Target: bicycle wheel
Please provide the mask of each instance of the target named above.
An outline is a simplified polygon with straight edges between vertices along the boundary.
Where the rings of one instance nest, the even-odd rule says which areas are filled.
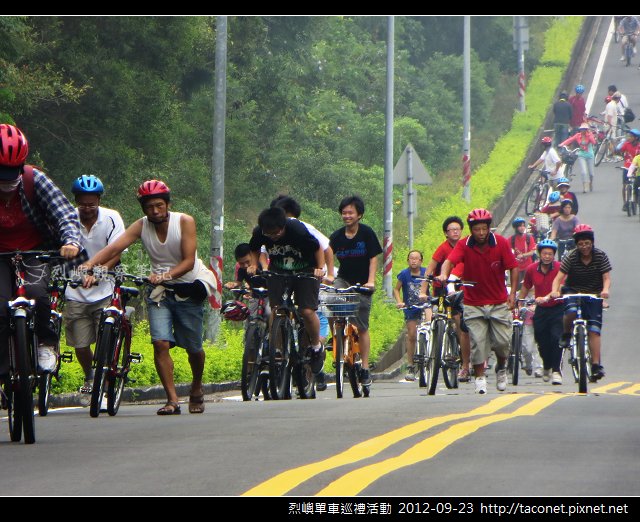
[[[587,393],[587,384],[588,380],[586,350],[585,344],[588,342],[585,330],[583,326],[578,326],[576,333],[576,344],[578,360],[578,371],[579,375],[578,382],[578,389],[579,393]]]
[[[333,337],[333,349],[335,369],[336,391],[337,399],[343,398],[345,363],[344,358],[344,339],[342,325],[337,323]]]
[[[443,376],[445,384],[448,389],[453,389],[458,388],[458,372],[460,365],[460,352],[458,340],[454,330],[447,328],[444,338],[443,358],[442,363]]]
[[[122,397],[123,392],[130,366],[130,345],[131,341],[130,334],[125,330],[126,326],[122,325],[119,331],[118,338],[115,348],[114,354],[111,360],[111,367],[116,369],[115,374],[111,371],[108,379],[107,398],[107,413],[111,416],[115,416],[118,412]]]
[[[38,410],[39,416],[43,417],[47,415],[49,407],[50,402],[52,378],[52,373],[47,371],[38,377]]]
[[[441,364],[441,360],[444,340],[445,328],[444,322],[441,320],[436,320],[432,327],[432,334],[430,344],[431,348],[431,352],[428,363],[430,367],[430,381],[428,384],[428,395],[434,395],[436,390]]]
[[[539,209],[540,201],[540,187],[537,183],[533,185],[527,194],[525,201],[525,211],[527,215],[532,215]]]
[[[241,379],[241,390],[243,401],[251,401],[256,391],[260,369],[261,356],[260,349],[262,338],[261,328],[255,323],[249,325],[245,333],[244,342],[244,350],[242,362]]]
[[[625,197],[625,204],[628,217],[632,217],[632,188],[630,184],[629,183],[625,183],[625,189],[624,193]]]
[[[625,51],[626,67],[630,66],[633,53],[633,47],[630,43],[625,46]]]
[[[270,392],[272,399],[279,400],[291,399],[291,378],[290,355],[290,348],[292,337],[291,327],[288,318],[283,316],[276,316],[273,322],[270,335],[269,381]]]
[[[22,435],[22,413],[21,406],[15,401],[19,401],[19,395],[18,397],[14,394],[12,382],[7,382],[4,386],[4,391],[6,399],[8,414],[8,421],[10,437],[10,440],[14,442],[20,442]]]
[[[98,417],[100,413],[109,369],[107,366],[111,360],[111,356],[116,338],[113,323],[103,323],[102,330],[97,343],[95,357],[95,370],[90,405],[90,416],[94,418]]]
[[[519,377],[519,372],[521,359],[522,345],[522,332],[521,328],[517,327],[513,329],[512,337],[511,352],[510,356],[512,359],[512,365],[513,369],[512,376],[512,385],[518,385]]]
[[[347,374],[353,394],[354,398],[362,397],[363,391],[360,381],[360,376],[361,364],[359,360],[359,354],[354,354],[354,343],[353,332],[351,328],[348,328],[347,333],[344,337],[344,357]]]
[[[31,377],[32,373],[31,354],[31,337],[25,317],[16,316],[14,320],[15,357],[17,380],[14,384],[13,396],[14,402],[14,423],[12,434],[12,441],[20,441],[20,423],[25,444],[31,444],[35,442],[35,428],[33,394]],[[21,417],[20,422],[17,417]]]
[[[599,166],[602,161],[607,154],[609,150],[609,138],[605,138],[600,144],[595,153],[594,160],[594,165]]]
[[[418,338],[417,347],[417,353],[419,356],[417,363],[419,386],[421,388],[426,388],[429,380],[429,368],[428,364],[429,350],[429,345],[427,336],[423,333],[421,333]]]

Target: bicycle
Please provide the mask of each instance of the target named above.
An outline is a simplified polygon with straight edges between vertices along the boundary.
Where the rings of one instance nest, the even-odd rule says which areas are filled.
[[[627,67],[630,66],[632,57],[633,57],[636,38],[635,37],[635,33],[625,33],[623,38],[626,37],[626,40],[624,44],[624,51],[623,55],[625,59],[625,63]]]
[[[427,387],[427,372],[428,350],[431,328],[431,321],[426,321],[423,314],[422,320],[417,324],[416,339],[416,344],[412,363],[413,362],[417,367],[419,387],[423,388]],[[432,306],[430,303],[426,303],[418,305],[413,305],[407,308],[400,308],[400,310],[409,309],[416,309],[423,310]]]
[[[56,357],[56,364],[54,369],[50,371],[44,371],[39,376],[37,385],[38,389],[38,410],[39,416],[43,417],[47,415],[50,403],[52,379],[60,380],[59,371],[61,366],[61,362],[72,362],[73,358],[71,351],[60,352],[60,337],[62,325],[62,315],[61,311],[64,305],[64,293],[68,284],[75,288],[79,284],[77,281],[53,274],[48,289],[50,301],[50,317],[49,321],[50,329],[55,332],[58,340],[54,348],[54,353]]]
[[[635,176],[626,176],[624,184],[624,199],[624,205],[628,216],[636,215],[637,211],[637,202],[636,198],[637,194],[635,188]]]
[[[524,319],[527,312],[526,307],[536,301],[532,299],[516,299],[516,305],[512,311],[512,330],[511,347],[507,365],[507,372],[512,375],[512,385],[518,385],[519,379],[519,371],[523,361],[524,355],[522,351],[524,331]],[[517,305],[520,303],[524,304],[522,308]]]
[[[525,206],[525,211],[528,216],[532,215],[543,207],[546,201],[548,195],[552,188],[549,182],[549,172],[537,169],[533,170],[540,173],[535,182],[529,190],[525,198],[524,204]]]
[[[251,312],[247,322],[244,338],[244,348],[241,375],[241,392],[244,401],[249,401],[254,397],[258,397],[261,390],[265,400],[270,400],[268,375],[269,361],[269,337],[268,318],[266,312],[267,308],[268,290],[263,287],[257,287],[251,286],[251,290],[243,289],[234,289],[230,291],[240,297],[251,296],[256,299],[256,305]]]
[[[587,320],[582,318],[582,300],[603,300],[599,296],[592,294],[575,293],[573,294],[565,294],[557,299],[567,300],[572,298],[576,298],[577,313],[572,325],[571,341],[569,346],[570,354],[569,362],[571,366],[575,381],[578,385],[578,393],[587,393],[588,382],[595,382],[591,375],[592,363],[592,358],[589,344],[587,326]]]
[[[362,385],[361,376],[362,361],[359,348],[358,331],[357,327],[352,321],[357,315],[361,295],[371,295],[375,290],[358,285],[354,285],[341,289],[332,286],[321,284],[321,291],[320,310],[330,321],[332,332],[332,343],[330,349],[333,356],[333,364],[335,368],[336,394],[338,399],[343,397],[345,373],[348,378],[351,386],[354,398],[370,396],[370,385]]]
[[[97,277],[109,276],[113,277],[114,286],[110,305],[103,309],[99,324],[95,351],[93,360],[94,376],[90,405],[90,416],[94,418],[98,417],[101,411],[106,385],[107,403],[106,412],[111,416],[115,416],[118,412],[122,397],[123,390],[126,382],[136,382],[128,376],[131,363],[140,363],[143,359],[142,354],[130,352],[132,333],[131,316],[135,309],[127,305],[130,298],[138,297],[139,289],[121,286],[125,280],[132,280],[138,287],[150,281],[146,278],[115,271],[105,271],[100,274],[96,273]]]
[[[316,397],[315,386],[315,378],[311,368],[311,348],[309,339],[305,329],[303,320],[295,305],[292,293],[292,284],[295,279],[318,279],[307,273],[295,273],[285,274],[263,271],[262,275],[270,279],[274,277],[281,278],[285,281],[282,297],[282,302],[272,313],[273,319],[269,335],[269,390],[272,399],[279,400],[291,399],[292,385],[294,381],[301,399],[312,399]]]
[[[615,147],[621,138],[613,135],[614,129],[619,127],[617,126],[612,126],[607,131],[602,141],[596,145],[596,149],[594,151],[594,165],[599,166],[606,157],[606,162],[619,161],[615,153]],[[625,131],[625,126],[621,126],[622,130]]]
[[[577,154],[580,148],[570,149],[563,145],[563,151],[561,151],[560,156],[564,166],[563,178],[564,177],[568,179],[573,179],[573,166],[578,157]]]
[[[9,373],[3,384],[2,391],[8,412],[8,422],[11,442],[19,442],[24,434],[24,444],[33,444],[35,440],[35,426],[33,393],[39,377],[37,368],[38,364],[38,356],[37,352],[38,340],[34,330],[34,321],[36,300],[26,298],[26,273],[28,266],[25,262],[26,258],[49,263],[63,259],[57,251],[15,251],[0,254],[0,259],[7,259],[12,266],[15,276],[14,298],[8,302],[9,312],[9,332],[8,339]]]
[[[447,389],[454,389],[458,387],[458,372],[461,360],[459,343],[456,331],[455,321],[452,316],[453,309],[460,307],[464,295],[459,288],[475,286],[476,282],[457,280],[448,280],[442,284],[453,284],[456,292],[450,295],[446,295],[446,286],[437,290],[437,296],[429,296],[428,302],[434,305],[433,314],[431,322],[430,337],[427,349],[428,354],[426,368],[426,379],[429,395],[435,395],[440,369],[442,369],[443,377]],[[431,284],[434,280],[434,276],[424,278]]]

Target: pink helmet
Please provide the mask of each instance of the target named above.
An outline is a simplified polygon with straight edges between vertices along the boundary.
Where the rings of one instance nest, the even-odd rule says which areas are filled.
[[[7,167],[19,167],[23,165],[28,155],[29,149],[28,142],[22,131],[12,125],[6,124],[0,124],[0,165]]]
[[[170,189],[164,182],[156,180],[148,180],[141,184],[138,190],[137,196],[139,200],[148,198],[153,197],[157,197],[162,198],[168,200],[170,195]]]
[[[242,321],[246,319],[249,315],[249,310],[247,306],[243,303],[239,301],[226,301],[223,305],[220,312],[227,320],[236,321]]]
[[[589,239],[594,240],[594,230],[590,225],[586,224],[578,224],[574,229],[573,238],[576,242],[581,239]]]
[[[484,223],[491,224],[492,220],[492,215],[489,211],[485,209],[480,208],[472,210],[469,214],[468,213],[467,222],[470,227],[475,224],[480,223]]]
[[[552,144],[552,140],[553,141],[551,137],[546,136],[541,139],[541,143],[545,145],[548,144]]]

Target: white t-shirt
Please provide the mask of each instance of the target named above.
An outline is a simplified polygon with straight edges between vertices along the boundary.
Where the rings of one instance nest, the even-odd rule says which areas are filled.
[[[125,229],[123,221],[120,215],[117,211],[99,206],[97,221],[88,231],[80,221],[80,229],[83,241],[83,245],[87,252],[90,258],[103,248],[112,243],[123,233]],[[75,288],[67,287],[65,294],[66,299],[84,303],[93,303],[101,300],[111,295],[113,291],[113,283],[105,279],[100,281],[98,285],[87,289],[81,287]]]
[[[550,172],[550,179],[555,180],[563,176],[561,172],[556,173],[556,166],[560,159],[558,154],[554,147],[550,147],[549,149],[544,151],[540,158],[543,162],[543,170]]]

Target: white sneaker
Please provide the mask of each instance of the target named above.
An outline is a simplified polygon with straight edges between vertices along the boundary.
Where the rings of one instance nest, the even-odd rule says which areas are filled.
[[[543,377],[543,372],[542,368],[536,368],[534,372],[534,377],[539,378]]]
[[[501,369],[496,372],[496,386],[498,391],[505,391],[507,386],[507,373],[506,369]]]
[[[551,381],[553,385],[561,385],[562,383],[562,375],[558,372],[553,372],[552,375]]]
[[[47,371],[52,372],[56,366],[57,360],[53,346],[49,346],[40,344],[37,349],[38,355],[38,366],[41,372]]]
[[[486,394],[487,390],[487,385],[486,378],[485,376],[475,377],[475,393],[482,394]]]
[[[620,59],[620,61],[625,61],[625,57],[623,56],[621,56]]]
[[[543,377],[542,378],[544,382],[549,382],[551,374],[551,370],[549,369],[545,369],[543,373]]]

